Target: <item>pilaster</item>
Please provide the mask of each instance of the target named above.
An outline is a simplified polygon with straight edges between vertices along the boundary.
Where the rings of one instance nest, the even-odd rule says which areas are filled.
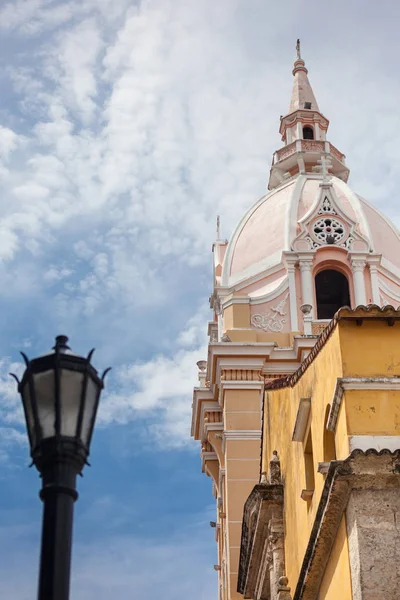
[[[312,253],[299,253],[299,266],[301,275],[302,295],[303,304],[311,306],[310,316],[314,319],[314,312],[313,275],[312,277],[313,259],[314,257]]]
[[[367,255],[363,254],[355,254],[351,253],[350,255],[353,277],[355,300],[356,306],[363,305],[367,304],[366,298],[365,279],[364,275],[366,264],[366,259]]]
[[[225,471],[224,508],[228,554],[227,555],[228,595],[229,600],[242,600],[242,596],[236,592],[239,562],[241,535],[241,524],[244,504],[250,492],[259,478],[259,463],[261,436],[261,398],[264,386],[264,379],[261,374],[261,369],[225,369],[221,370],[220,386],[221,390],[223,410],[223,448],[225,464]]]

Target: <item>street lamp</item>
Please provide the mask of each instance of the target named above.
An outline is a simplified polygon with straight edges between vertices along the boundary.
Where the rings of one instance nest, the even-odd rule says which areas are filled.
[[[104,378],[109,369],[100,378],[90,362],[94,350],[85,358],[70,352],[67,336],[57,336],[54,351],[30,361],[25,354],[21,353],[27,366],[21,381],[14,375],[22,398],[32,459],[42,478],[40,497],[44,502],[38,600],[68,600],[69,594],[73,516],[73,505],[78,496],[76,489],[76,477],[82,470],[87,461],[100,395],[104,385]]]

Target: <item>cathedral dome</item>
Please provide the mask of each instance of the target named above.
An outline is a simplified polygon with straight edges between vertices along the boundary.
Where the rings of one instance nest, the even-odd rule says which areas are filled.
[[[238,225],[227,248],[224,262],[222,283],[229,287],[282,263],[282,253],[292,251],[302,231],[302,226],[313,213],[320,199],[323,176],[315,174],[303,174],[274,189],[250,208]],[[400,238],[394,226],[370,204],[353,192],[349,185],[337,177],[331,175],[327,181],[337,209],[331,207],[327,217],[336,215],[336,243],[350,250],[353,245],[356,249],[379,254],[387,261],[400,269]],[[324,240],[324,231],[319,231],[317,225],[323,216],[321,209],[311,220],[311,226],[315,230],[309,229],[309,240],[310,250],[317,249]],[[350,241],[344,246],[345,241],[349,239],[351,230],[353,239],[358,233],[359,239]],[[303,246],[303,250],[309,249]]]
[[[218,333],[221,337],[221,319],[223,314],[230,336],[240,336],[242,331],[247,330],[258,340],[268,335],[282,334],[288,336],[295,334],[316,335],[342,306],[377,305],[400,305],[400,237],[395,227],[374,207],[355,193],[348,184],[349,173],[344,154],[328,140],[329,120],[321,112],[308,78],[308,73],[298,47],[293,72],[293,89],[288,113],[280,118],[279,130],[283,144],[273,155],[268,186],[269,192],[246,212],[228,243],[221,240],[218,233],[214,249],[215,290],[211,300],[220,321]],[[289,337],[282,337],[280,343],[291,343]],[[239,326],[231,327],[236,317]]]

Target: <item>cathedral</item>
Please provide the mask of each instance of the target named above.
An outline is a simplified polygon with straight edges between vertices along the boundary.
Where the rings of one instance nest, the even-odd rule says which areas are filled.
[[[211,479],[217,514],[211,526],[216,538],[217,554],[218,600],[398,600],[400,596],[400,311],[393,307],[400,306],[400,237],[393,224],[350,187],[346,157],[329,139],[329,119],[320,111],[298,43],[293,70],[293,86],[288,113],[280,118],[281,147],[273,154],[267,194],[250,207],[228,241],[217,238],[213,246],[212,320],[208,324],[208,356],[198,362],[199,382],[193,393],[192,436],[200,442],[202,471]]]

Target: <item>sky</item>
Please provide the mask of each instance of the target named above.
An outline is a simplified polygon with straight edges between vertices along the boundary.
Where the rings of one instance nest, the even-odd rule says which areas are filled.
[[[38,473],[31,468],[20,402],[9,371],[21,372],[20,349],[33,358],[51,348],[55,334],[68,334],[73,351],[84,354],[95,346],[94,364],[100,370],[112,365],[102,400],[91,452],[91,465],[79,482],[80,499],[76,502],[71,599],[78,600],[161,596],[165,599],[217,600],[216,548],[209,522],[216,517],[210,481],[201,471],[198,445],[190,439],[191,391],[197,380],[196,361],[206,357],[208,298],[212,290],[211,246],[215,236],[216,215],[221,215],[222,235],[228,238],[243,213],[265,193],[272,154],[280,146],[278,117],[288,111],[296,39],[300,37],[309,77],[322,112],[330,119],[329,139],[347,157],[352,187],[400,225],[397,185],[400,175],[399,113],[400,5],[390,0],[373,3],[358,0],[323,3],[313,0],[272,2],[264,0],[20,0],[3,2],[0,6],[0,388],[0,587],[3,600],[30,600],[36,587],[41,517]]]

